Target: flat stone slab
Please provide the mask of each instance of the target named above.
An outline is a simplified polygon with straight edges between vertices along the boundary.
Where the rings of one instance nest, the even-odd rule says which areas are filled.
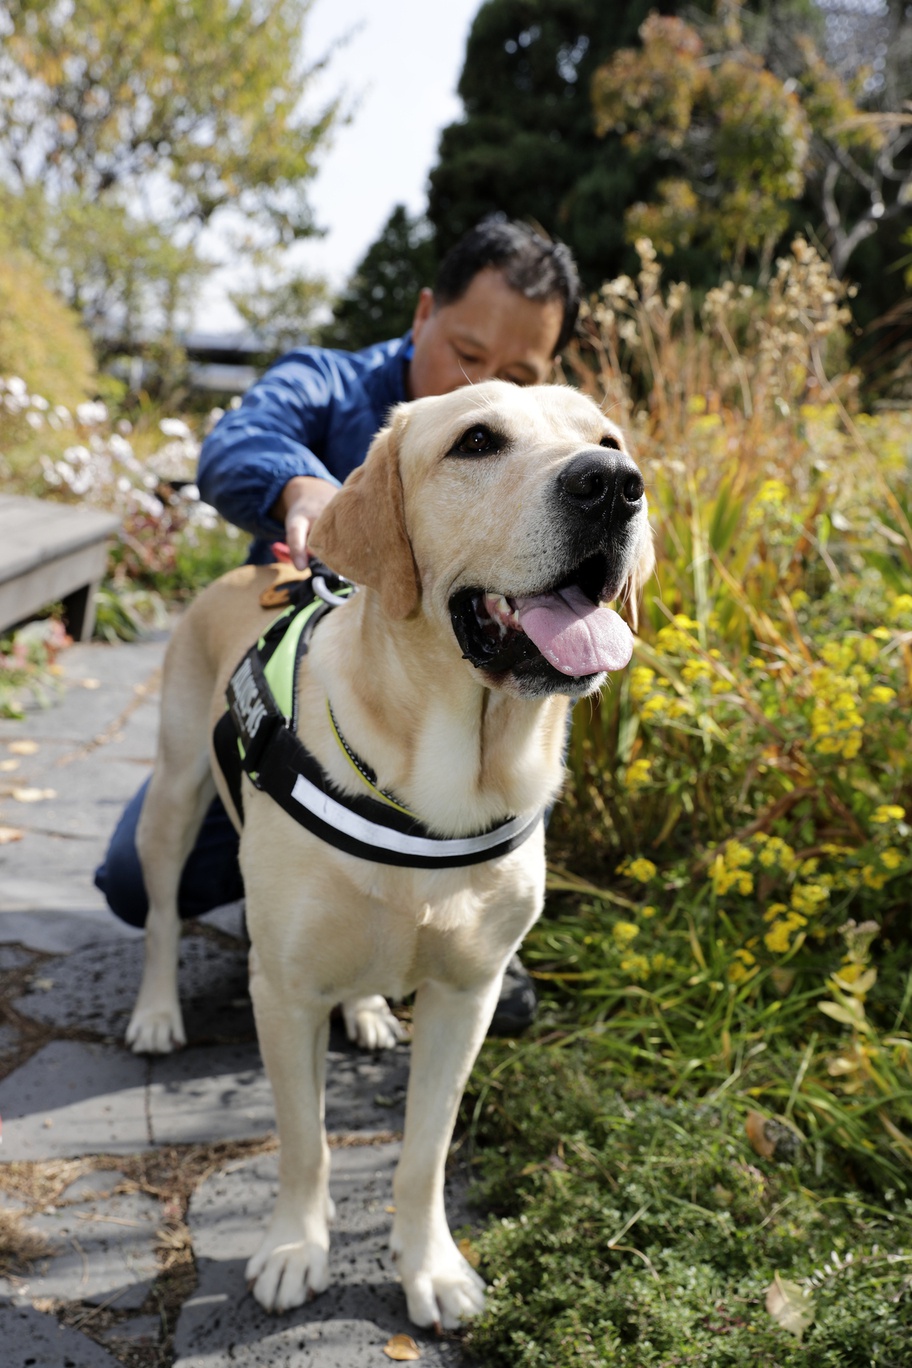
[[[224,1359],[241,1368],[291,1368],[306,1363],[309,1368],[375,1368],[386,1361],[382,1348],[394,1334],[410,1333],[419,1345],[422,1363],[431,1368],[465,1368],[466,1360],[457,1339],[440,1339],[409,1324],[405,1300],[387,1245],[391,1216],[392,1176],[400,1149],[394,1143],[337,1147],[332,1152],[331,1189],[337,1208],[330,1259],[334,1282],[330,1289],[305,1307],[278,1317],[264,1312],[245,1288],[244,1268],[264,1232],[276,1196],[278,1156],[274,1153],[240,1162],[205,1180],[194,1195],[188,1216],[199,1278],[198,1287],[181,1312],[175,1338],[175,1368],[210,1368]]]
[[[98,943],[42,964],[30,991],[15,1002],[16,1009],[32,1019],[59,1028],[92,1032],[107,1040],[123,1041],[140,983],[145,945],[141,936],[125,943],[118,937],[108,944]],[[247,952],[239,941],[236,950],[191,934],[180,941],[179,985],[189,1043],[205,1038],[254,1039],[253,1011],[247,993]]]
[[[142,932],[127,926],[114,917],[107,908],[92,907],[64,912],[54,909],[35,906],[36,901],[43,901],[48,893],[47,882],[36,879],[13,881],[11,901],[21,901],[26,907],[21,911],[0,911],[0,944],[19,945],[47,954],[64,954],[81,947],[142,939]]]
[[[184,1050],[152,1061],[148,1107],[152,1137],[157,1146],[255,1138],[272,1132],[275,1127],[274,1101],[255,1041],[245,1045],[224,1045]],[[327,1063],[326,1126],[330,1133],[401,1131],[403,1124],[410,1051],[406,1044],[371,1056],[346,1043],[341,1025],[334,1023]]]
[[[59,1040],[49,1043],[0,1082],[0,1114],[4,1118],[3,1159],[30,1160],[140,1152],[156,1146],[259,1138],[271,1132],[275,1126],[273,1096],[254,1041],[191,1047],[163,1057],[136,1056],[120,1044]],[[401,1131],[409,1061],[408,1045],[368,1056],[344,1042],[341,1027],[335,1024],[328,1058],[326,1124],[330,1133]]]
[[[121,1368],[119,1361],[106,1351],[77,1330],[61,1326],[49,1315],[36,1311],[31,1307],[0,1301],[0,1340],[3,1346],[3,1362],[6,1368]]]
[[[152,1060],[148,1101],[151,1134],[157,1146],[257,1138],[270,1134],[275,1125],[272,1095],[255,1042],[245,1045],[220,1045],[197,1049],[189,1048]]]
[[[3,1118],[3,1160],[33,1160],[72,1157],[85,1154],[128,1153],[149,1148],[150,1136],[146,1112],[146,1091],[149,1072],[148,1062],[118,1047],[71,1041],[53,1041],[0,1083],[0,1114]]]
[[[38,1260],[32,1273],[0,1285],[7,1294],[14,1291],[34,1302],[43,1298],[104,1304],[134,1310],[142,1304],[159,1270],[155,1254],[156,1235],[161,1217],[159,1203],[143,1193],[114,1191],[123,1175],[97,1172],[76,1180],[63,1194],[55,1207],[27,1217],[28,1228],[45,1239],[52,1253]]]
[[[22,831],[22,839],[0,846],[0,937],[7,942],[16,938],[39,949],[66,950],[70,945],[47,945],[17,936],[3,921],[11,914],[63,912],[104,915],[109,925],[114,921],[92,879],[124,805],[149,773],[154,756],[158,722],[159,667],[165,651],[165,639],[112,647],[94,643],[71,647],[61,657],[65,689],[49,708],[30,710],[24,719],[0,719],[0,824]],[[32,797],[26,802],[16,795],[24,788]]]

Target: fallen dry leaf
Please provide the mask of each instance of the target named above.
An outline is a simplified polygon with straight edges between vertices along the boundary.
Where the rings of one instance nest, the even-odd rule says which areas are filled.
[[[9,743],[8,749],[11,753],[17,755],[33,755],[37,753],[39,749],[39,745],[35,741],[29,740],[20,740]]]
[[[32,787],[18,787],[11,790],[11,796],[17,801],[23,803],[34,803],[57,797],[56,790],[48,788],[44,789]]]
[[[8,759],[0,762],[0,772],[11,772],[19,768],[20,763],[19,759]]]
[[[101,687],[101,682],[98,678],[86,677],[78,681],[83,689],[94,690]]]
[[[406,1334],[398,1334],[391,1337],[383,1349],[386,1356],[395,1361],[416,1361],[420,1359],[421,1355],[418,1345],[412,1337]]]
[[[22,839],[23,835],[22,830],[16,828],[5,826],[0,826],[0,845],[9,844]]]
[[[815,1307],[813,1299],[802,1285],[783,1279],[776,1271],[773,1282],[767,1290],[766,1301],[766,1310],[782,1328],[792,1334],[800,1342],[806,1329],[810,1326],[814,1319]]]
[[[801,1136],[790,1127],[774,1118],[767,1117],[757,1111],[753,1110],[748,1113],[745,1123],[745,1129],[752,1148],[761,1157],[783,1163],[793,1163],[800,1150]]]
[[[476,1269],[480,1266],[480,1256],[469,1239],[464,1237],[458,1241],[457,1247],[470,1266]]]

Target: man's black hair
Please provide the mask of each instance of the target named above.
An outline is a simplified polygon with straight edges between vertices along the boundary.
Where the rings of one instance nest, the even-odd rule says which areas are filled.
[[[433,293],[437,306],[452,304],[464,296],[476,274],[487,268],[497,269],[510,287],[528,299],[539,301],[558,299],[563,309],[562,325],[553,355],[559,353],[573,334],[579,310],[580,284],[576,266],[568,246],[549,238],[529,224],[507,220],[503,214],[488,216],[465,234],[444,257],[437,274]]]

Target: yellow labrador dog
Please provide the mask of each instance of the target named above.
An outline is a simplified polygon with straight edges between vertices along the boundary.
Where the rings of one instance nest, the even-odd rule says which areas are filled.
[[[166,661],[159,751],[137,837],[150,900],[143,981],[126,1038],[136,1051],[167,1051],[184,1041],[175,977],[179,931],[176,897],[181,868],[216,788],[241,830],[240,852],[251,941],[251,989],[261,1050],[274,1094],[280,1145],[280,1189],[271,1224],[246,1270],[256,1298],[269,1311],[292,1309],[329,1285],[329,1155],[322,1118],[328,1018],[341,1001],[350,1024],[372,1019],[381,1039],[395,1037],[385,1000],[415,993],[410,1079],[391,1242],[415,1324],[452,1328],[483,1308],[483,1284],[451,1238],[443,1207],[444,1168],[459,1099],[494,1010],[505,966],[542,909],[545,875],[542,813],[560,788],[567,701],[593,692],[631,657],[631,630],[606,602],[634,597],[653,565],[643,482],[618,430],[591,401],[566,386],[520,388],[496,381],[401,405],[312,530],[311,551],[360,588],[318,622],[297,668],[296,724],[282,735],[309,757],[307,774],[292,767],[281,805],[250,766],[242,782],[242,818],[209,747],[214,725],[224,714],[228,680],[250,740],[265,704],[238,663],[269,622],[258,600],[274,571],[246,566],[211,585],[190,608],[173,635]]]

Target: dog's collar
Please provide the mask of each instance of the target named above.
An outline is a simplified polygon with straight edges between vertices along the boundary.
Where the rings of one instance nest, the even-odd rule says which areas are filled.
[[[350,764],[375,797],[385,802],[410,817],[415,818],[414,814],[397,800],[394,795],[378,786],[376,773],[357,754],[351,747],[341,732],[336,719],[329,699],[327,699],[327,709],[331,727],[337,741]]]
[[[377,788],[375,775],[346,744],[330,712],[334,734],[371,794],[351,796],[338,788],[297,736],[297,669],[318,621],[354,591],[353,587],[333,576],[322,580],[330,592],[322,601],[303,587],[298,601],[279,615],[234,671],[226,690],[227,708],[215,729],[213,747],[240,817],[242,813],[242,773],[306,828],[334,847],[373,862],[403,867],[450,868],[484,862],[509,853],[532,835],[542,818],[542,813],[509,818],[471,836],[452,838],[437,836],[392,796]]]

